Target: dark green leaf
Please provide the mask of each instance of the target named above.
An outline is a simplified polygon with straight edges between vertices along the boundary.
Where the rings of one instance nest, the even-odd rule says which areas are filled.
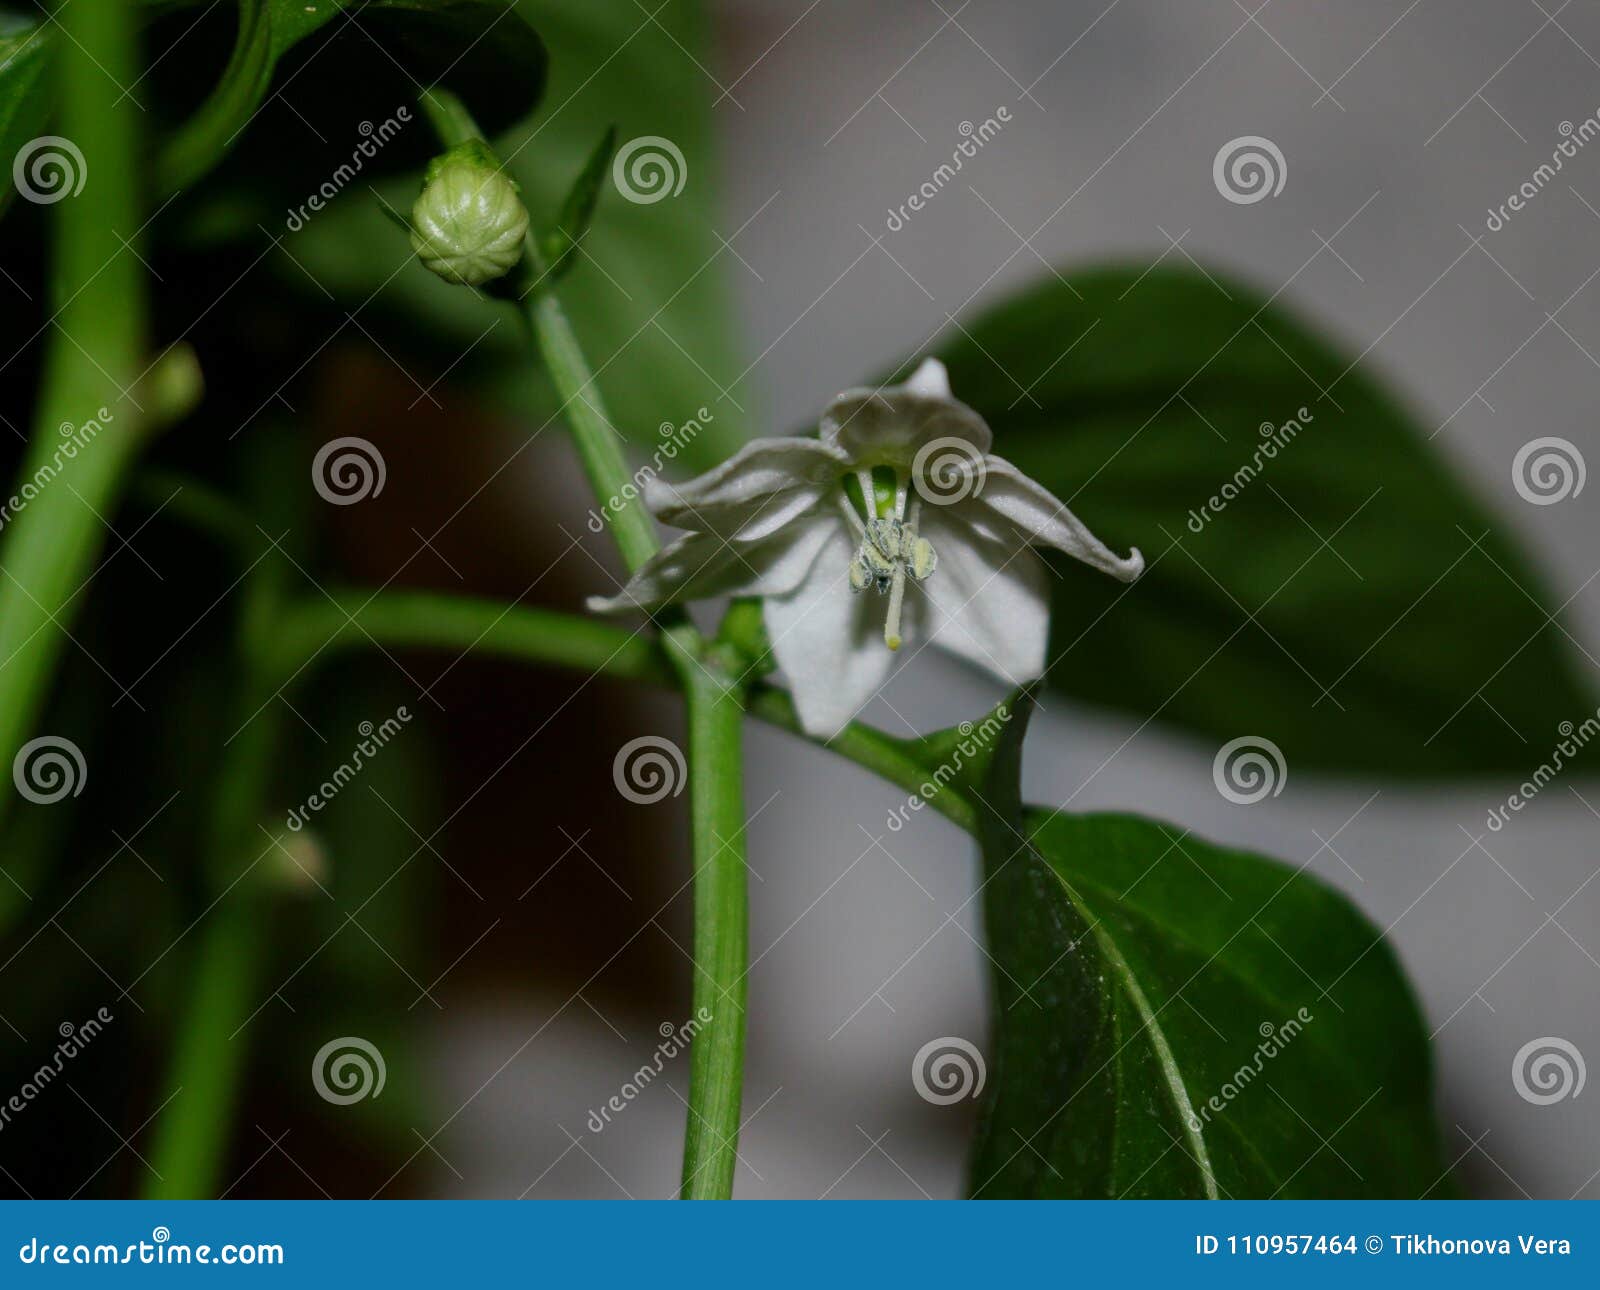
[[[544,90],[548,60],[544,45],[515,0],[370,0],[355,13],[363,32],[351,33],[344,46],[352,54],[375,40],[389,58],[401,64],[408,79],[425,86],[442,85],[458,93],[483,129],[493,134],[524,118],[537,106]],[[370,54],[361,62],[378,66]]]
[[[1017,779],[1026,707],[1002,734],[979,801],[988,946],[993,959],[996,1028],[985,1112],[972,1167],[972,1192],[979,1197],[1419,1197],[1448,1187],[1432,1115],[1430,1047],[1405,977],[1379,932],[1345,898],[1315,879],[1268,859],[1202,842],[1180,829],[1130,815],[1068,816],[1019,806]]]
[[[554,227],[544,236],[543,249],[548,265],[548,277],[553,280],[560,278],[571,266],[577,249],[589,229],[616,143],[616,130],[614,126],[609,128],[577,177],[563,202]]]
[[[1292,767],[1423,775],[1516,770],[1553,738],[1558,723],[1594,710],[1593,694],[1575,671],[1569,638],[1548,616],[1562,604],[1427,442],[1428,430],[1349,355],[1246,286],[1187,270],[1131,267],[1085,271],[1047,282],[985,313],[943,347],[955,393],[987,416],[996,433],[996,450],[1052,490],[1112,546],[1142,548],[1150,565],[1142,580],[1126,588],[1066,558],[1057,564],[1051,683],[1072,695],[1169,721],[1217,741],[1249,733],[1277,742]],[[1244,466],[1260,467],[1230,500],[1235,474]]]
[[[14,159],[24,145],[43,133],[51,105],[49,77],[49,43],[41,26],[30,23],[20,23],[13,27],[7,26],[0,38],[0,159]],[[17,191],[8,176],[0,189],[0,215],[4,212]]]
[[[346,138],[360,123],[370,135],[375,113],[385,116],[414,101],[422,89],[441,84],[458,92],[487,130],[498,130],[528,114],[537,103],[544,87],[547,54],[535,31],[517,14],[514,0],[241,0],[235,49],[212,94],[171,139],[158,160],[158,183],[163,192],[185,188],[207,172],[259,116],[273,82],[281,81],[286,102],[300,122],[314,121],[317,138]],[[390,166],[414,160],[402,147],[385,153]],[[305,152],[303,123],[286,152]],[[293,69],[279,71],[293,49]]]

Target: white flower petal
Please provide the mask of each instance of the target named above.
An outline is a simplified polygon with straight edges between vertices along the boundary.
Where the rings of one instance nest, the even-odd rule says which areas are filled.
[[[1036,553],[1023,544],[1001,542],[980,535],[954,514],[924,509],[920,533],[932,543],[939,559],[934,572],[919,588],[927,603],[927,632],[932,643],[978,665],[1014,686],[1037,678],[1044,671],[1048,633],[1048,571]]]
[[[841,525],[822,549],[804,580],[789,595],[766,599],[763,616],[776,659],[789,680],[800,722],[807,735],[826,738],[838,733],[883,684],[891,669],[894,657],[882,639],[884,600],[874,592],[853,593],[848,584],[848,564],[854,553],[854,543]]]
[[[821,442],[841,448],[851,459],[869,465],[882,463],[908,469],[921,448],[938,439],[951,439],[970,446],[974,459],[988,453],[993,437],[984,419],[973,409],[951,397],[944,366],[933,359],[926,360],[906,383],[877,389],[853,389],[839,394],[824,412],[820,425]]]
[[[947,370],[943,363],[936,358],[929,357],[924,360],[904,385],[904,390],[923,397],[949,400],[952,396]]]
[[[1019,539],[1040,546],[1053,547],[1124,581],[1133,581],[1144,569],[1144,560],[1138,549],[1133,549],[1127,557],[1120,557],[1091,533],[1080,520],[1046,489],[1022,473],[1015,465],[997,456],[987,457],[981,491],[950,509],[984,533],[1011,532]]]
[[[611,597],[590,597],[586,604],[591,612],[609,613],[639,610],[648,612],[669,603],[727,595],[776,596],[792,592],[806,576],[833,534],[848,544],[841,518],[833,515],[821,514],[792,524],[763,542],[736,546],[711,533],[690,533],[661,550],[636,572],[621,592]]]
[[[716,533],[730,540],[751,541],[766,537],[813,505],[850,466],[843,451],[810,438],[772,438],[753,441],[713,470],[677,485],[650,476],[643,489],[647,506],[662,521],[675,527]]]

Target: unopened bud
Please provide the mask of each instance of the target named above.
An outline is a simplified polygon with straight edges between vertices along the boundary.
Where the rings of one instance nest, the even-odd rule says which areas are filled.
[[[530,218],[519,197],[518,187],[482,141],[473,140],[449,150],[429,163],[421,192],[411,212],[411,246],[429,270],[450,282],[476,286],[503,276],[520,261]]]

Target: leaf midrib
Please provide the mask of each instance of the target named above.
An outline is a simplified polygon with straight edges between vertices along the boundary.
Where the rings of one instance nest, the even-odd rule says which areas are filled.
[[[1207,965],[1220,967],[1223,972],[1246,987],[1252,993],[1281,1012],[1293,1012],[1289,1004],[1261,986],[1257,980],[1247,975],[1218,952],[1207,950],[1190,939],[1142,905],[1126,901],[1105,885],[1076,873],[1073,881],[1099,891],[1127,912],[1140,918],[1154,929],[1194,954],[1208,960]],[[1323,1041],[1314,1039],[1310,1046],[1329,1057],[1350,1078],[1356,1074],[1346,1052]],[[1350,1082],[1361,1082],[1352,1078]]]
[[[1191,1128],[1192,1105],[1174,1055],[1155,1014],[1115,941],[1102,928],[1103,922],[1078,898],[1071,885],[1037,849],[1030,846],[1030,850],[1058,882],[1067,898],[1088,926],[1143,1022],[1139,1034],[1148,1033],[1182,1131],[1193,1147],[1191,1159],[1199,1169],[1207,1199],[1220,1200],[1220,1194],[1203,1135]],[[1122,1077],[1121,1054],[1137,1038],[1137,1034],[1118,1048],[1110,1060],[1114,1064],[1119,1085]],[[1117,1132],[1123,1104],[1120,1095],[1113,1103],[1113,1133]]]

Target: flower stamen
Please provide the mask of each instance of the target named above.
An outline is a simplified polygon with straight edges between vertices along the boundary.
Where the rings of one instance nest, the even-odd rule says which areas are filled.
[[[872,586],[889,597],[884,629],[884,640],[889,649],[898,650],[904,642],[901,625],[907,576],[918,582],[924,581],[936,570],[937,553],[929,542],[918,534],[916,527],[922,500],[897,477],[895,512],[894,517],[874,515],[861,524],[850,507],[851,518],[857,519],[860,546],[849,567],[849,581],[852,591],[859,593]]]

